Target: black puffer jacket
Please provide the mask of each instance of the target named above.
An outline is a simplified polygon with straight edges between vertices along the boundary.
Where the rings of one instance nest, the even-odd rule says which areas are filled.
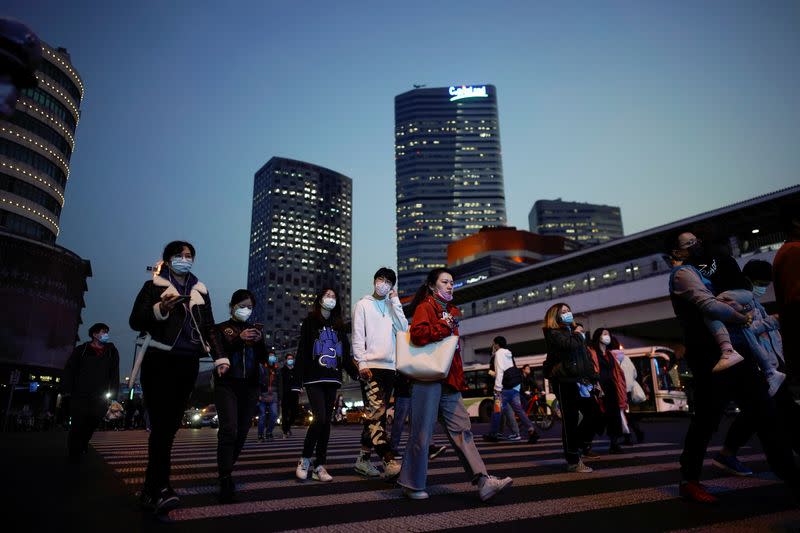
[[[245,322],[232,319],[213,326],[210,339],[215,367],[225,363],[230,365],[229,370],[221,377],[215,375],[215,380],[238,379],[244,379],[253,384],[258,384],[259,378],[259,364],[267,362],[267,351],[264,339],[249,345],[239,337],[242,331],[254,326]]]
[[[553,329],[545,328],[544,333],[547,349],[547,356],[543,366],[544,375],[551,381],[574,382],[584,379],[591,379],[595,377],[593,361],[589,355],[583,338],[578,333],[573,333],[566,329]]]
[[[176,343],[187,318],[187,306],[178,304],[167,316],[161,314],[158,305],[163,294],[180,294],[174,285],[167,279],[155,273],[152,280],[145,282],[136,299],[129,320],[130,327],[136,331],[148,333],[152,336],[148,347],[170,352]],[[203,342],[196,355],[202,356],[211,350],[208,338],[214,322],[210,299],[207,288],[190,273],[187,277],[187,284],[191,286],[188,308],[191,315],[191,328]]]

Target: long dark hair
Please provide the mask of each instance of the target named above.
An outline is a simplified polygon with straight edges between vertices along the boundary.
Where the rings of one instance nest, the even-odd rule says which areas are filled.
[[[611,334],[611,330],[604,327],[600,327],[595,330],[592,336],[591,344],[590,345],[595,351],[598,356],[602,354],[602,350],[600,347],[600,338],[602,335],[603,331],[608,331],[611,338],[611,342],[606,347],[606,351],[608,352],[619,349],[619,343],[615,336]]]
[[[330,319],[333,329],[340,330],[344,328],[341,309],[341,304],[338,291],[331,287],[327,287],[320,290],[314,300],[309,316],[314,318],[321,323],[327,322],[322,313],[322,307],[321,302],[324,296],[328,291],[332,291],[335,295],[336,299],[336,305],[330,312]]]
[[[429,272],[424,283],[419,287],[409,307],[409,313],[412,317],[417,307],[431,293],[430,286],[435,285],[438,280],[438,278],[443,272],[453,276],[452,270],[442,267],[440,268],[435,268]]]

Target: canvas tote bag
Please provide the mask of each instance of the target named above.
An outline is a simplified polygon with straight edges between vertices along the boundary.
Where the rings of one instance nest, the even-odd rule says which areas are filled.
[[[410,340],[410,331],[401,331],[396,334],[397,371],[412,379],[419,381],[440,381],[447,377],[455,352],[458,347],[459,337],[455,335],[448,336],[440,341],[423,346],[414,346]]]

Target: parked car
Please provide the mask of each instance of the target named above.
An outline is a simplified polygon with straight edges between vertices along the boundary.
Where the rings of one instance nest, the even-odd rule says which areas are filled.
[[[353,407],[348,409],[345,415],[345,423],[361,424],[365,416],[365,407]]]

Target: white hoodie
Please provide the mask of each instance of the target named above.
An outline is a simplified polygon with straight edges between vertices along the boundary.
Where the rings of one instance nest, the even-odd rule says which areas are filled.
[[[352,344],[353,356],[360,369],[369,368],[374,368],[396,370],[396,332],[408,330],[408,321],[403,312],[402,305],[398,297],[378,301],[370,294],[357,301],[353,311],[352,328]]]
[[[494,390],[499,392],[503,390],[502,384],[504,371],[514,365],[511,351],[505,348],[498,348],[495,353],[494,358],[494,363],[495,379]]]

